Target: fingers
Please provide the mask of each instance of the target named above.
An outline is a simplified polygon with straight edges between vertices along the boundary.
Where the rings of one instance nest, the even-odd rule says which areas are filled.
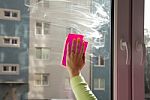
[[[77,40],[73,39],[71,49],[71,56],[72,58],[75,53],[75,49],[74,51],[75,48],[75,45],[76,41]]]
[[[85,53],[83,53],[82,60],[83,58],[83,63],[85,63]]]
[[[84,63],[85,61],[83,60],[86,60],[82,57],[84,57],[84,42],[82,42],[81,48],[79,56],[80,56],[80,61],[81,59]]]
[[[80,39],[78,37],[76,45],[76,49],[75,54],[78,54],[79,52],[78,53],[80,44]]]
[[[69,58],[70,54],[70,45],[69,47],[70,44],[68,42],[67,47],[67,55]]]
[[[82,56],[84,52],[84,42],[82,42],[80,53]]]

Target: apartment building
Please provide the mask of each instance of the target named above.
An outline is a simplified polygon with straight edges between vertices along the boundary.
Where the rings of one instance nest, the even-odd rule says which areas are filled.
[[[65,99],[65,100],[69,99],[74,100],[74,96],[71,89],[69,82],[69,78],[67,70],[61,65],[61,62],[64,45],[64,42],[68,33],[80,33],[78,29],[76,28],[77,24],[72,21],[76,21],[78,19],[72,19],[74,18],[74,14],[70,14],[71,12],[70,7],[72,6],[83,5],[89,7],[88,9],[84,10],[85,11],[89,13],[90,9],[90,0],[75,1],[75,0],[70,1],[50,0],[30,0],[30,4],[29,5],[27,4],[30,10],[30,33],[29,38],[30,36],[29,57],[29,88],[28,99],[30,100],[47,99],[45,100],[52,99]],[[83,71],[83,75],[88,83],[90,84],[90,61],[88,61],[85,66],[86,66]],[[86,59],[89,60],[90,56],[87,56]],[[86,50],[89,52],[89,49]]]
[[[29,38],[29,18],[26,16],[29,16],[28,8],[25,6],[24,5],[24,0],[0,0],[0,100],[13,100],[11,99],[17,100],[21,100],[26,97],[26,95],[28,91],[28,70],[29,66],[28,62]]]

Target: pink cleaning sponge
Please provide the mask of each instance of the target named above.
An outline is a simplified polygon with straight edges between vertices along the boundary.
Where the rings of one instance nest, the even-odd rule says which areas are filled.
[[[84,41],[83,38],[85,37],[82,35],[71,33],[68,34],[66,41],[65,40],[64,53],[63,52],[62,65],[64,65],[64,68],[66,68],[66,55],[67,55],[67,45],[69,43],[69,44],[72,44],[72,41],[74,38],[75,40],[79,38],[81,42],[81,43],[84,42],[84,54],[86,52],[86,48],[87,48],[88,42]],[[71,47],[71,45],[68,46]],[[80,49],[80,46],[79,46],[79,49]],[[81,44],[80,44],[81,45]]]

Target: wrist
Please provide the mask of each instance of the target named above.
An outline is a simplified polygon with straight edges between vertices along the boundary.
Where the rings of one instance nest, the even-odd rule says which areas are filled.
[[[70,78],[72,78],[76,76],[79,76],[80,72],[70,72]]]

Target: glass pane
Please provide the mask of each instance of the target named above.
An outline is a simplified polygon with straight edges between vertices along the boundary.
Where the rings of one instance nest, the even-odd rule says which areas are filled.
[[[16,12],[12,12],[12,17],[18,17],[18,13]]]
[[[9,44],[10,44],[10,39],[8,38],[4,38],[4,43]]]
[[[42,59],[49,59],[50,50],[46,48],[43,48],[42,51]]]
[[[146,49],[146,54],[145,69],[145,100],[150,100],[150,15],[149,11],[150,7],[150,1],[149,0],[145,0],[145,12],[144,23],[145,21],[144,26],[144,38]]]
[[[9,66],[3,66],[3,71],[9,71]]]
[[[48,80],[49,75],[47,74],[43,74],[42,77],[42,81],[43,85],[48,85],[48,84],[49,78]]]
[[[2,12],[3,17],[0,16],[0,37],[2,36],[6,38],[5,40],[0,38],[0,42],[1,41],[5,43],[2,45],[4,46],[0,45],[0,64],[10,64],[14,65],[18,63],[19,67],[3,68],[4,71],[11,70],[16,71],[20,74],[15,75],[7,74],[6,71],[4,76],[0,70],[0,83],[8,83],[6,84],[0,84],[0,100],[4,100],[3,98],[8,96],[9,94],[11,99],[11,93],[8,91],[15,87],[17,91],[16,94],[17,100],[76,100],[71,88],[70,79],[67,71],[61,63],[64,47],[64,43],[69,32],[70,33],[79,34],[84,36],[84,40],[88,42],[88,45],[86,53],[86,63],[82,71],[82,75],[85,79],[87,83],[92,91],[96,96],[98,100],[111,100],[111,50],[112,52],[111,43],[111,0],[12,0],[0,0],[0,13]],[[12,46],[8,47],[8,43],[15,45],[19,43],[20,47],[14,47]],[[7,37],[16,37],[9,40],[7,40]]]
[[[38,59],[42,59],[42,48],[36,48],[36,58]]]
[[[10,13],[12,12],[8,11],[4,11],[4,16],[10,17]]]

